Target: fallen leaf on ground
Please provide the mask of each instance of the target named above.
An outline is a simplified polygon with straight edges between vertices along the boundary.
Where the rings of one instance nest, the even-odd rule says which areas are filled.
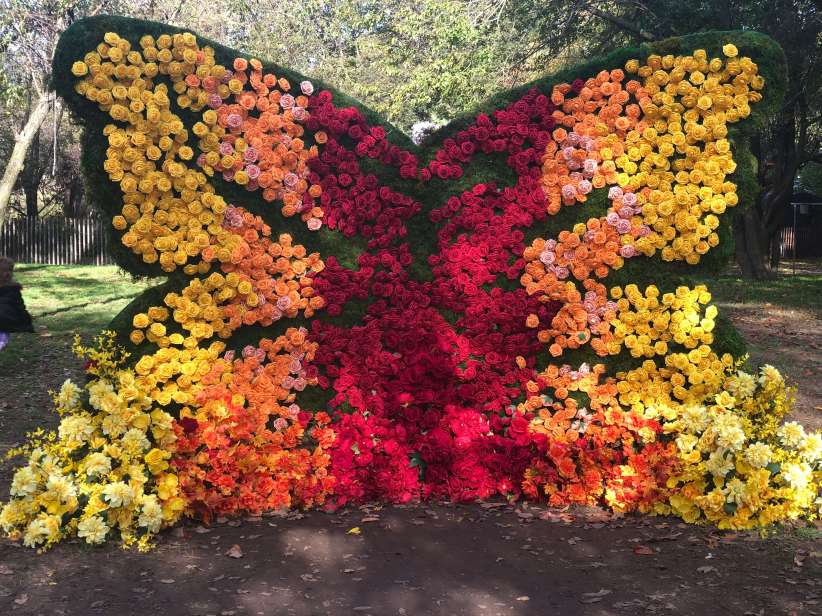
[[[347,534],[352,535],[360,535],[362,530],[358,527],[353,527],[347,531]]]
[[[229,557],[238,559],[243,557],[243,552],[239,545],[235,544],[230,549],[226,551],[225,555]]]
[[[636,546],[633,550],[634,553],[638,555],[654,555],[657,553],[653,549],[647,546],[641,545],[640,546]]]
[[[580,600],[581,603],[585,603],[587,604],[600,602],[606,596],[612,593],[612,591],[608,589],[601,589],[597,592],[583,593],[583,594]]]
[[[547,511],[539,515],[540,519],[549,521],[555,523],[562,522],[569,523],[575,520],[574,516],[570,514],[562,512]]]
[[[714,572],[718,571],[716,567],[712,566],[706,566],[708,565],[704,566],[697,567],[697,571],[701,573],[707,573]]]

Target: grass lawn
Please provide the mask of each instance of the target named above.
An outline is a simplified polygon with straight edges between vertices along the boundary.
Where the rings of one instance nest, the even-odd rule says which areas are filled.
[[[63,266],[20,264],[15,267],[15,278],[23,287],[23,296],[27,307],[33,318],[37,335],[25,334],[12,335],[9,345],[0,355],[0,377],[18,373],[27,366],[41,362],[44,354],[55,353],[54,360],[58,366],[74,360],[70,350],[72,338],[76,332],[86,341],[104,329],[113,317],[129,303],[135,296],[159,281],[135,281],[116,266]]]
[[[818,318],[822,318],[822,273],[798,273],[794,275],[781,273],[778,277],[771,280],[749,280],[730,274],[704,281],[710,290],[715,301],[721,304],[743,306],[770,305],[813,312]]]
[[[23,264],[15,267],[15,277],[21,283],[26,304],[38,327],[45,327],[53,334],[77,331],[93,331],[103,328],[113,316],[138,294],[157,282],[135,281],[116,266],[60,266]]]

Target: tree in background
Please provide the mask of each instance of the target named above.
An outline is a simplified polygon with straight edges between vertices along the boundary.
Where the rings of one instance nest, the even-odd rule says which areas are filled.
[[[0,184],[0,228],[4,222],[14,188],[19,184],[26,196],[27,214],[36,216],[38,212],[37,195],[45,169],[40,163],[40,131],[50,112],[59,115],[59,104],[49,86],[52,56],[60,33],[75,20],[98,12],[107,6],[106,0],[0,0],[0,51],[2,58],[3,83],[0,95],[6,115],[14,115],[10,124],[13,138]],[[56,139],[52,149],[55,156],[57,150]]]
[[[822,163],[810,162],[802,168],[798,175],[795,187],[798,191],[802,191],[812,193],[818,197],[822,198]]]

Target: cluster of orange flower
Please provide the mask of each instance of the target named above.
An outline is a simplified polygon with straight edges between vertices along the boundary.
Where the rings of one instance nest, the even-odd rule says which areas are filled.
[[[233,61],[233,72],[227,71],[220,80],[211,77],[196,85],[208,92],[211,109],[203,113],[203,121],[194,125],[193,132],[200,140],[201,155],[197,161],[209,176],[220,171],[224,179],[235,182],[251,190],[262,189],[262,198],[267,201],[282,201],[282,213],[287,217],[299,213],[311,229],[319,229],[323,212],[315,203],[322,191],[319,184],[309,184],[307,160],[318,155],[317,145],[308,147],[303,138],[305,131],[303,124],[308,118],[308,97],[313,91],[312,83],[305,81],[300,84],[301,95],[290,95],[291,85],[287,79],[263,72],[260,61],[238,58]],[[317,143],[325,142],[325,134],[320,132],[313,136]],[[224,103],[228,97],[234,102]]]
[[[184,408],[176,428],[178,437],[173,465],[179,477],[181,491],[192,510],[204,516],[269,511],[295,506],[321,505],[335,483],[327,471],[331,460],[327,452],[335,437],[328,414],[303,412],[294,402],[295,393],[316,384],[316,378],[308,375],[307,370],[318,345],[307,341],[305,329],[290,328],[276,340],[262,339],[257,347],[247,346],[238,360],[219,362],[203,381],[205,386],[198,396],[194,408]]]

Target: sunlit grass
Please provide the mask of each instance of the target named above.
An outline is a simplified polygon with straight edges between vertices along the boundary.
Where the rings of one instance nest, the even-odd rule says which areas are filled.
[[[38,327],[44,327],[53,334],[66,333],[77,331],[95,331],[101,329],[134,297],[157,282],[135,281],[116,266],[59,266],[22,264],[15,268],[15,277],[22,286],[24,300]]]
[[[781,274],[772,280],[752,280],[726,275],[704,281],[718,303],[742,305],[762,305],[767,304],[810,312],[818,317],[822,317],[822,275],[804,274]]]
[[[0,354],[0,377],[24,370],[26,366],[38,363],[46,337],[60,339],[59,344],[69,347],[71,337],[77,333],[87,342],[107,326],[113,317],[125,307],[131,300],[150,286],[159,282],[133,281],[131,277],[115,266],[60,266],[20,264],[15,269],[15,278],[23,287],[23,295],[26,306],[33,317],[36,333],[13,334],[10,343]]]

